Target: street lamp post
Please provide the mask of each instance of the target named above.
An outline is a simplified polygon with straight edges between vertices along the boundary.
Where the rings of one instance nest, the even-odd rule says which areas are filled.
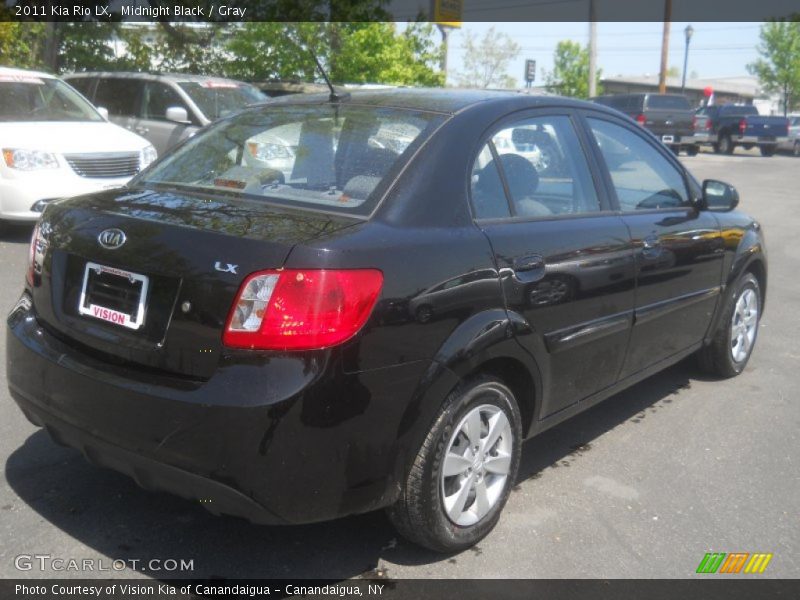
[[[690,41],[693,34],[694,30],[691,24],[688,24],[684,31],[685,35],[685,50],[684,63],[682,75],[681,93],[683,94],[685,91],[685,87],[687,74],[688,58],[688,54]]]

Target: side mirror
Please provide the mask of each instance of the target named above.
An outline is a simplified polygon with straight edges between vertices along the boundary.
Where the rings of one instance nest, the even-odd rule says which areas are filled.
[[[109,114],[107,108],[100,106],[95,108],[97,111],[104,120],[108,121],[109,117]]]
[[[176,106],[171,106],[166,109],[165,115],[167,120],[179,123],[185,124],[189,123],[189,119],[188,114],[185,108]]]
[[[737,207],[739,202],[739,194],[735,187],[729,184],[719,181],[710,179],[703,181],[702,187],[703,193],[702,199],[703,206],[708,210],[723,212],[731,211]]]

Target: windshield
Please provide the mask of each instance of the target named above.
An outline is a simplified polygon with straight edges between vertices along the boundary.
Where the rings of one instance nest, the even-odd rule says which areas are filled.
[[[10,122],[15,121],[102,121],[101,115],[71,87],[58,79],[50,78],[42,78],[30,75],[10,75],[0,74],[0,121]]]
[[[210,80],[198,82],[183,82],[178,84],[191,98],[208,120],[213,121],[238,111],[249,105],[266,101],[268,97],[251,85],[232,81],[216,81]]]
[[[443,119],[440,115],[406,110],[326,104],[313,106],[274,106],[245,112],[202,131],[141,176],[134,183],[175,187],[268,199],[279,203],[367,216],[377,203],[380,184],[395,167],[401,165]]]

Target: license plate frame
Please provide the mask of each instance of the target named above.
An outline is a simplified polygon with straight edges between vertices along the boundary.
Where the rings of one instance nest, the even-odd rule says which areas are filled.
[[[124,327],[128,329],[137,330],[144,324],[146,313],[146,302],[149,285],[149,276],[92,262],[87,262],[85,266],[81,291],[78,306],[78,313],[114,325]],[[87,289],[91,271],[98,275],[105,273],[115,276],[126,278],[131,282],[138,281],[142,283],[135,314],[130,314],[105,306],[87,301]]]

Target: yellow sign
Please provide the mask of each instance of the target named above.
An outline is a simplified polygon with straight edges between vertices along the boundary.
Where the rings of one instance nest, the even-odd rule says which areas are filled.
[[[433,0],[433,21],[438,24],[443,26],[455,28],[460,28],[462,23],[463,5],[463,0]]]

